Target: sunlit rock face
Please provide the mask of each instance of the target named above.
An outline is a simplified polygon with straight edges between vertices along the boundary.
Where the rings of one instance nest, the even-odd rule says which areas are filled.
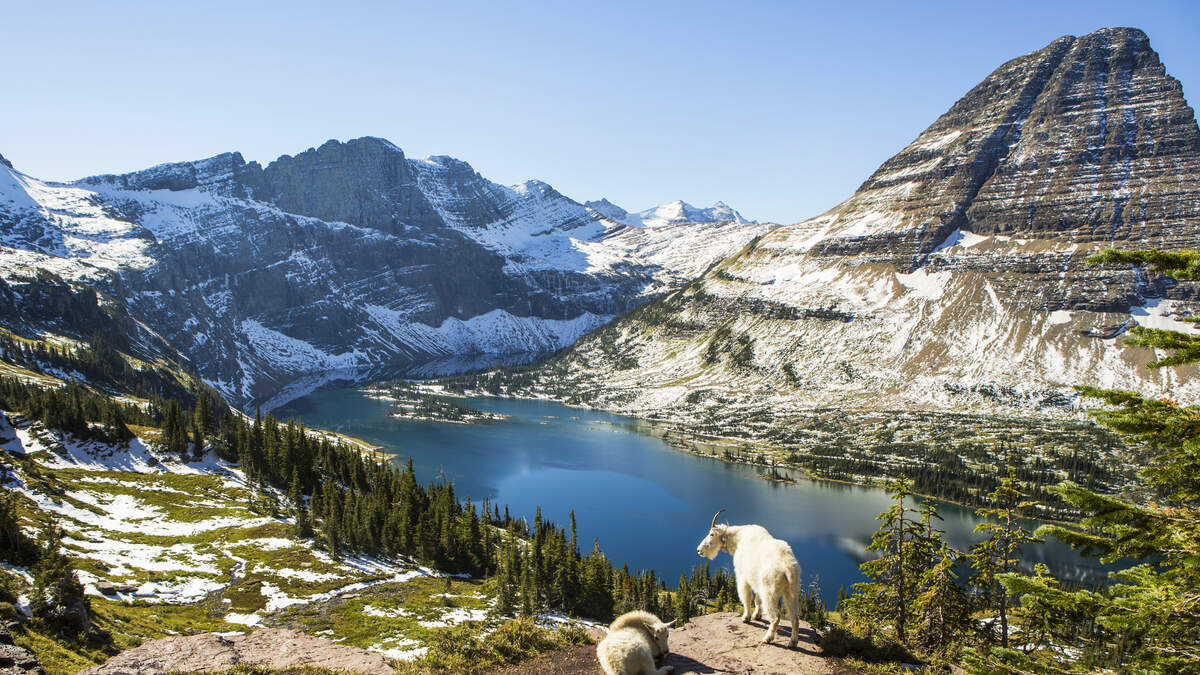
[[[197,371],[235,403],[246,405],[271,397],[298,379],[459,360],[486,365],[519,353],[557,351],[585,332],[691,278],[713,262],[736,251],[768,227],[741,220],[640,227],[610,220],[535,180],[508,188],[484,179],[465,162],[446,157],[412,160],[388,140],[367,137],[345,142],[332,141],[263,166],[230,152],[204,160],[160,165],[130,174],[93,176],[70,184],[41,182],[0,161],[0,280],[4,282],[0,324],[27,333],[54,319],[37,319],[21,298],[46,295],[47,271],[69,282],[93,287],[192,361]]]
[[[1197,283],[1172,281],[1127,266],[1099,267],[1085,264],[1085,258],[1103,248],[1200,248],[1200,134],[1191,108],[1140,30],[1111,27],[1079,38],[1067,37],[1002,65],[864,182],[850,199],[818,217],[774,229],[691,284],[585,338],[546,370],[542,385],[605,407],[696,420],[761,411],[777,421],[792,411],[828,406],[885,410],[906,409],[1077,416],[1075,384],[1130,387],[1152,394],[1197,399],[1197,379],[1143,368],[1153,353],[1124,346],[1122,334],[1133,324],[1191,329],[1176,319],[1196,309]]]

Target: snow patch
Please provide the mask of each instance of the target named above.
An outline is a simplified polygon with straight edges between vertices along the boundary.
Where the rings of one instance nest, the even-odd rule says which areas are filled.
[[[1071,312],[1066,310],[1057,310],[1050,313],[1046,321],[1051,325],[1059,325],[1071,322]]]
[[[937,272],[930,274],[923,268],[919,268],[911,273],[907,274],[895,273],[896,278],[901,284],[910,289],[918,296],[927,300],[937,300],[943,295],[952,273],[948,271]]]
[[[1175,301],[1162,299],[1148,299],[1143,306],[1130,308],[1130,314],[1140,326],[1156,329],[1167,330],[1189,333],[1194,333],[1197,325],[1174,318],[1179,314],[1179,303]]]

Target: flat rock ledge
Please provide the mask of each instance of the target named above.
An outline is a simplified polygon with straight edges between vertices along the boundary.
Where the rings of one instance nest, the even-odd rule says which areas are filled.
[[[696,617],[682,628],[671,633],[669,644],[672,651],[667,663],[675,667],[675,675],[689,673],[753,675],[799,675],[849,672],[840,660],[823,657],[820,648],[815,644],[816,634],[807,623],[800,622],[800,639],[796,648],[786,647],[790,636],[790,624],[781,624],[777,636],[771,644],[765,645],[758,643],[767,628],[764,622],[742,623],[738,614],[722,613]],[[527,662],[496,671],[505,675],[563,675],[581,673],[602,675],[593,645],[547,654]]]
[[[291,629],[262,629],[245,635],[225,636],[209,633],[186,636],[173,636],[149,641],[136,648],[122,652],[103,664],[80,671],[79,675],[153,675],[227,670],[240,665],[279,669],[305,666],[341,670],[372,675],[394,675],[394,671],[381,654],[316,637]]]

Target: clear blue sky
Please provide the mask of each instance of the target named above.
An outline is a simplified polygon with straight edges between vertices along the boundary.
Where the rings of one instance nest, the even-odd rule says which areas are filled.
[[[472,163],[484,176],[507,184],[538,177],[579,201],[606,196],[631,211],[678,198],[703,207],[720,198],[755,219],[791,222],[817,214],[848,196],[881,162],[901,148],[1002,61],[1040,48],[1062,34],[1080,35],[1110,24],[1142,28],[1195,105],[1200,94],[1200,1],[990,2],[716,2],[477,2],[163,2],[47,3],[3,1],[0,5],[0,43],[3,47],[0,152],[28,174],[58,181],[104,172],[121,172],[233,150],[264,164],[280,154],[294,154],[331,138],[383,135],[414,157],[447,153]]]

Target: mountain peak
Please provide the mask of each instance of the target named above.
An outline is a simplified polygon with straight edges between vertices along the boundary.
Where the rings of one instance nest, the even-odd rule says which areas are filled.
[[[211,157],[199,160],[159,164],[143,170],[124,174],[105,174],[86,177],[75,182],[86,185],[109,185],[125,189],[142,190],[161,190],[178,191],[196,189],[218,194],[244,196],[246,187],[258,184],[252,178],[261,168],[255,163],[247,164],[241,154],[235,151],[222,153]]]
[[[11,169],[14,168],[11,162],[5,158],[1,153],[0,155],[0,165],[3,165]]]
[[[727,221],[743,224],[750,224],[756,222],[745,218],[738,212],[720,200],[707,208],[698,208],[682,200],[676,200],[633,214],[645,226],[666,225],[690,222],[694,223],[723,222]]]
[[[585,202],[585,206],[591,209],[605,218],[621,222],[629,215],[627,211],[613,203],[606,198],[602,198],[599,200]]]
[[[1162,195],[1178,195],[1198,184],[1200,131],[1178,81],[1168,75],[1142,30],[1118,27],[1102,29],[1080,37],[1063,36],[1040,50],[1007,61],[968,92],[909,145],[884,163],[850,199],[819,218],[829,223],[817,247],[840,249],[846,240],[887,239],[886,249],[915,266],[956,229],[982,234],[1016,235],[1042,239],[1068,235],[1079,241],[1166,241],[1176,238],[1179,224],[1200,222],[1200,204],[1163,200]],[[1121,176],[1140,175],[1138,182]]]

